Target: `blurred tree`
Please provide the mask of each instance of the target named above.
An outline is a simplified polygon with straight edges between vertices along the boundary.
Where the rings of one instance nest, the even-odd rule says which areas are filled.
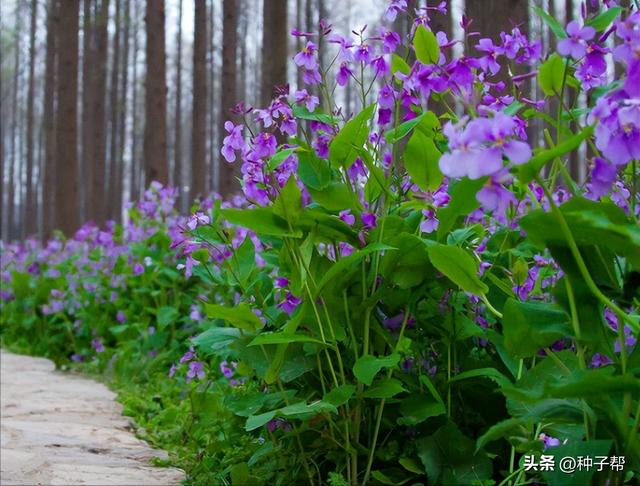
[[[56,122],[56,173],[65,176],[57,178],[55,186],[56,190],[55,222],[57,227],[69,236],[78,228],[79,222],[78,173],[78,160],[77,153],[78,141],[77,124],[78,90],[78,56],[79,0],[65,0],[64,7],[59,10],[60,21],[56,92],[57,99]]]
[[[272,99],[274,86],[287,84],[287,44],[288,40],[287,23],[287,0],[282,0],[263,1],[263,30],[262,51],[269,54],[262,56],[261,106],[266,107]]]
[[[206,147],[206,121],[207,99],[206,62],[207,9],[205,0],[195,0],[194,31],[193,60],[193,88],[192,121],[191,172],[192,176],[191,187],[191,199],[205,195],[207,188]]]
[[[26,202],[25,207],[26,211],[23,228],[27,236],[32,236],[37,230],[37,215],[36,200],[33,181],[34,171],[34,154],[35,150],[34,117],[35,93],[35,63],[36,51],[35,46],[38,6],[37,0],[31,0],[30,25],[29,56],[29,71],[27,101],[26,166]]]
[[[166,66],[165,51],[165,7],[164,0],[146,0],[146,32],[147,36],[146,49],[145,129],[144,138],[145,184],[157,181],[163,184],[168,184],[167,133],[167,124],[166,120],[167,108]]]

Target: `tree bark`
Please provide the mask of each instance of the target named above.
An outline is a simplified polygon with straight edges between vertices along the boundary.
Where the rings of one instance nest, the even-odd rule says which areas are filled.
[[[236,76],[237,70],[236,63],[237,29],[238,14],[236,0],[223,0],[223,36],[222,59],[222,81],[220,103],[221,111],[219,133],[220,141],[226,135],[224,124],[226,120],[236,121],[231,112],[237,101],[237,81]],[[219,192],[224,196],[232,195],[239,187],[235,176],[239,174],[238,163],[230,164],[222,160],[219,166]]]
[[[94,153],[93,142],[93,117],[92,113],[95,83],[93,73],[93,62],[95,54],[93,23],[93,0],[83,0],[83,45],[82,88],[81,151],[83,190],[83,199],[82,212],[83,218],[94,217],[92,185],[94,166],[92,157]]]
[[[263,1],[263,17],[264,21],[262,50],[269,55],[262,55],[262,62],[261,103],[263,107],[267,107],[273,96],[274,86],[287,84],[287,45],[288,41],[287,20],[287,0]]]
[[[108,191],[106,199],[107,219],[117,219],[119,214],[119,206],[117,194],[118,161],[119,113],[119,98],[120,44],[121,31],[120,27],[122,22],[121,15],[121,8],[122,0],[115,0],[115,29],[112,40],[113,50],[111,68],[109,115],[109,142]]]
[[[165,9],[164,0],[146,0],[146,32],[147,36],[146,51],[146,65],[145,116],[144,152],[146,184],[156,180],[164,185],[168,184],[167,133],[166,115],[167,111],[166,62],[165,55]]]
[[[45,60],[45,72],[43,106],[44,155],[43,168],[44,173],[43,184],[42,209],[43,227],[42,235],[45,240],[49,238],[54,227],[55,191],[54,191],[56,179],[55,174],[55,115],[54,111],[56,78],[58,23],[58,0],[49,0],[47,10],[47,26]]]
[[[208,123],[209,137],[209,159],[208,190],[217,187],[217,174],[216,165],[219,158],[218,153],[218,149],[216,127],[217,114],[216,81],[216,63],[214,35],[215,25],[215,1],[211,0],[209,7],[209,29],[208,34],[209,48],[209,87],[208,91],[209,105],[208,114],[209,118]]]
[[[195,15],[193,57],[193,95],[192,118],[192,168],[191,199],[205,195],[207,187],[206,150],[206,108],[207,94],[206,71],[206,47],[207,13],[206,0],[195,0]]]
[[[15,201],[16,197],[16,187],[18,183],[18,172],[19,146],[18,142],[19,134],[18,118],[19,88],[19,82],[21,42],[21,2],[16,3],[15,18],[15,31],[14,62],[11,111],[10,155],[8,185],[8,200],[7,235],[4,239],[11,240],[16,237],[17,218]]]
[[[141,158],[139,154],[139,127],[137,114],[139,113],[138,84],[138,62],[139,42],[138,33],[140,22],[140,2],[136,0],[134,3],[134,18],[132,64],[133,62],[132,73],[132,99],[131,103],[132,109],[131,140],[131,155],[132,153],[130,180],[130,197],[133,202],[138,199],[141,183]]]
[[[131,23],[131,0],[124,0],[124,11],[122,41],[122,58],[120,98],[118,106],[119,110],[119,129],[117,163],[118,172],[116,178],[115,196],[117,197],[118,216],[119,218],[122,207],[124,194],[124,175],[125,159],[124,155],[126,139],[127,102],[128,98],[129,49],[129,39]]]
[[[57,86],[56,153],[56,173],[63,176],[56,179],[56,226],[70,237],[77,228],[79,223],[78,198],[77,115],[78,87],[78,39],[79,17],[79,0],[65,0],[64,7],[60,9],[59,49],[57,70],[59,74]]]
[[[182,28],[183,6],[183,0],[179,0],[179,4],[178,27],[176,41],[176,85],[174,123],[174,150],[173,173],[173,185],[181,190],[182,188]]]
[[[35,42],[37,19],[37,0],[32,0],[31,5],[31,17],[29,51],[29,75],[27,99],[27,129],[26,164],[26,213],[24,227],[27,235],[30,236],[36,232],[37,226],[36,201],[33,181],[34,167],[34,149],[35,145],[34,126],[34,109],[35,73]]]

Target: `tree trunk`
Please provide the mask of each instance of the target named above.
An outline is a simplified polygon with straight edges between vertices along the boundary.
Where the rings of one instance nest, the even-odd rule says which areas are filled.
[[[221,111],[219,132],[220,142],[227,132],[224,128],[225,120],[235,121],[230,110],[234,107],[237,101],[236,58],[238,12],[236,0],[223,0],[223,36],[222,59],[222,81],[220,103]],[[230,164],[225,161],[219,164],[219,192],[224,196],[230,195],[237,191],[238,187],[235,175],[239,175],[238,162]]]
[[[146,0],[146,32],[147,36],[146,51],[146,65],[145,116],[144,151],[146,184],[156,180],[164,185],[168,184],[167,131],[166,115],[167,107],[166,67],[165,50],[165,9],[164,0]]]
[[[208,33],[209,47],[209,87],[208,91],[209,105],[208,113],[209,119],[209,135],[208,137],[210,145],[209,150],[209,159],[208,190],[217,186],[217,174],[216,165],[218,160],[216,124],[217,105],[216,92],[216,62],[214,37],[215,21],[215,2],[212,0],[209,6],[209,29]]]
[[[183,6],[183,1],[179,0],[178,28],[176,42],[176,83],[174,129],[174,153],[173,176],[173,185],[182,191],[182,28]]]
[[[51,235],[54,225],[55,192],[54,190],[56,182],[55,171],[56,164],[55,157],[55,115],[54,110],[56,77],[58,25],[59,21],[58,12],[58,0],[48,0],[45,64],[45,75],[43,105],[44,157],[43,170],[44,169],[42,206],[43,230],[43,240],[48,239]]]
[[[263,107],[267,107],[273,96],[274,86],[287,84],[287,45],[288,41],[287,20],[287,0],[263,1],[263,17],[264,21],[262,50],[269,55],[262,55],[262,62],[261,103]]]
[[[110,95],[109,107],[110,111],[109,118],[109,143],[108,190],[106,199],[107,219],[117,219],[119,212],[117,193],[118,153],[118,144],[119,130],[118,126],[119,116],[119,82],[121,21],[121,6],[122,0],[115,0],[115,29],[112,40],[113,50],[111,66]]]
[[[26,171],[26,214],[24,223],[24,227],[27,235],[30,236],[36,232],[37,226],[36,201],[33,181],[34,155],[35,138],[34,133],[34,99],[35,81],[34,77],[35,65],[35,44],[37,13],[37,0],[32,0],[31,5],[31,19],[30,32],[29,55],[29,75],[27,101],[27,122]]]
[[[93,132],[92,138],[93,156],[92,203],[93,213],[90,217],[98,224],[102,224],[106,220],[105,196],[106,182],[106,136],[107,130],[105,105],[106,95],[108,27],[109,0],[102,0],[95,24],[96,47],[95,52],[95,60],[93,76],[94,90],[92,114],[93,118],[92,126]]]
[[[193,57],[193,96],[192,119],[192,168],[191,199],[206,195],[206,182],[207,178],[206,161],[206,106],[207,94],[206,71],[206,50],[207,12],[205,0],[195,0],[195,15]]]
[[[94,207],[93,186],[94,168],[93,125],[93,113],[95,90],[95,79],[93,71],[93,64],[95,53],[95,41],[93,29],[93,0],[83,0],[83,56],[82,79],[82,119],[81,134],[82,138],[81,153],[83,184],[84,195],[82,208],[83,218],[94,218]]]
[[[56,128],[56,173],[65,176],[57,178],[56,185],[56,226],[70,237],[79,225],[78,198],[77,115],[78,87],[78,39],[79,17],[79,0],[65,0],[64,7],[60,9],[59,53],[57,70],[59,74],[57,85],[57,98],[58,102]]]
[[[122,41],[122,56],[121,79],[121,85],[119,105],[119,132],[118,143],[117,166],[118,171],[116,177],[115,197],[117,198],[116,204],[119,209],[117,216],[120,217],[123,202],[124,190],[124,183],[123,185],[125,161],[124,154],[126,138],[127,103],[128,97],[129,52],[129,38],[131,23],[131,0],[124,0],[124,11]]]
[[[130,197],[132,201],[138,200],[141,183],[141,158],[139,152],[139,132],[138,115],[139,111],[138,88],[139,84],[138,79],[138,62],[139,42],[138,33],[140,22],[140,2],[136,0],[134,3],[134,13],[133,46],[132,61],[133,65],[132,70],[132,100],[131,149],[132,158],[131,162],[130,187]]]
[[[20,65],[21,39],[21,2],[16,3],[15,20],[15,31],[14,60],[11,123],[10,158],[8,184],[8,210],[7,225],[8,237],[4,239],[13,240],[16,236],[16,232],[17,220],[15,198],[16,200],[16,187],[18,183],[18,170],[19,146],[18,141],[19,135],[18,106],[19,98],[18,94]]]

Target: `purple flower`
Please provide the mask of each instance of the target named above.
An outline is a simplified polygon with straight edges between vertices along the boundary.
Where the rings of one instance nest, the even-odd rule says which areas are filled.
[[[342,62],[339,67],[338,72],[336,76],[337,83],[341,86],[345,86],[348,82],[352,74],[352,70],[349,66],[348,62]]]
[[[423,209],[422,213],[425,218],[420,224],[420,228],[421,232],[427,233],[431,233],[438,229],[439,224],[439,220],[437,219],[435,211],[432,209]]]
[[[168,373],[168,377],[171,378],[173,378],[174,377],[177,370],[177,368],[175,364],[172,364]]]
[[[559,41],[557,47],[558,53],[564,56],[570,56],[575,59],[579,59],[586,54],[586,42],[594,38],[596,32],[594,28],[589,26],[580,27],[580,24],[574,20],[567,24],[566,30],[568,37]]]
[[[313,112],[319,104],[319,100],[317,96],[311,95],[308,93],[306,89],[302,89],[295,92],[295,102],[298,104],[304,104],[309,112]]]
[[[315,56],[317,49],[316,45],[312,42],[308,42],[306,46],[298,53],[294,57],[294,61],[297,66],[303,67],[309,70],[316,70],[318,66],[317,60]]]
[[[119,310],[118,312],[117,310],[116,318],[118,322],[122,324],[122,323],[126,322],[126,315],[123,310]]]
[[[91,344],[96,353],[101,353],[105,350],[104,346],[102,342],[99,338],[96,338],[92,340]]]
[[[221,373],[225,376],[225,378],[229,379],[234,375],[234,371],[237,366],[237,362],[232,362],[231,365],[226,360],[221,362],[219,366],[220,368]]]
[[[223,146],[221,153],[228,162],[234,162],[236,159],[235,150],[242,150],[245,146],[242,134],[242,125],[235,125],[230,121],[226,121],[224,125],[225,129],[229,134],[223,140]]]
[[[385,19],[391,22],[395,21],[398,13],[402,12],[406,12],[407,8],[407,0],[392,0],[386,11],[384,15]]]
[[[260,158],[266,157],[270,157],[276,152],[277,148],[277,142],[275,137],[272,133],[264,132],[255,136],[253,140],[253,144],[255,155]]]
[[[179,361],[180,365],[188,362],[195,358],[196,353],[193,347],[189,347],[191,348],[186,352],[182,356]]]
[[[355,217],[352,213],[351,215],[351,210],[342,210],[344,211],[340,211],[339,216],[340,219],[348,225],[351,226],[355,223]]]
[[[389,30],[384,27],[379,27],[379,34],[383,41],[382,48],[383,52],[388,53],[394,52],[401,43],[401,39],[399,34],[393,31]]]
[[[590,367],[595,368],[606,366],[613,363],[613,361],[607,356],[599,353],[595,353],[592,357],[590,364]]]
[[[144,267],[141,263],[138,263],[134,264],[132,269],[134,277],[141,274],[144,273]]]
[[[280,288],[285,288],[289,285],[289,281],[287,278],[283,277],[276,277],[274,281],[274,286]]]
[[[552,447],[556,447],[560,445],[562,443],[559,439],[549,436],[542,432],[539,436],[539,440],[543,441],[545,450]]]
[[[281,309],[288,314],[291,315],[293,312],[301,302],[301,299],[295,296],[289,291],[287,291],[285,299],[276,306]]]
[[[594,166],[591,172],[590,194],[595,198],[599,198],[610,192],[613,183],[616,179],[617,173],[617,166],[608,163],[603,159],[597,156],[594,160]]]
[[[376,227],[377,223],[377,218],[375,214],[368,212],[363,212],[361,216],[361,219],[363,224],[363,228],[369,230],[367,229],[372,229]]]
[[[187,222],[187,228],[193,231],[199,226],[209,224],[210,220],[209,216],[201,212],[197,212],[190,216]]]
[[[192,379],[196,378],[200,379],[204,379],[206,375],[203,364],[197,361],[191,361],[188,366],[188,370],[186,376],[186,382],[189,383]]]
[[[502,47],[494,45],[492,39],[488,38],[481,38],[476,46],[476,50],[486,52],[485,56],[479,58],[480,65],[485,71],[489,71],[493,75],[497,74],[500,70],[501,66],[497,61],[498,56],[504,54],[504,50]]]

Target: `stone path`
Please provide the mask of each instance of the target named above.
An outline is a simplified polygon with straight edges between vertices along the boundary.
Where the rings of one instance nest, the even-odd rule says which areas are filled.
[[[88,379],[55,371],[53,363],[46,359],[17,355],[0,350],[1,439],[0,464],[0,484],[5,485],[179,485],[184,478],[184,473],[178,469],[153,467],[149,461],[154,457],[166,458],[166,453],[153,449],[145,442],[135,437],[127,419],[121,415],[121,405],[115,402],[115,394],[104,385]]]

